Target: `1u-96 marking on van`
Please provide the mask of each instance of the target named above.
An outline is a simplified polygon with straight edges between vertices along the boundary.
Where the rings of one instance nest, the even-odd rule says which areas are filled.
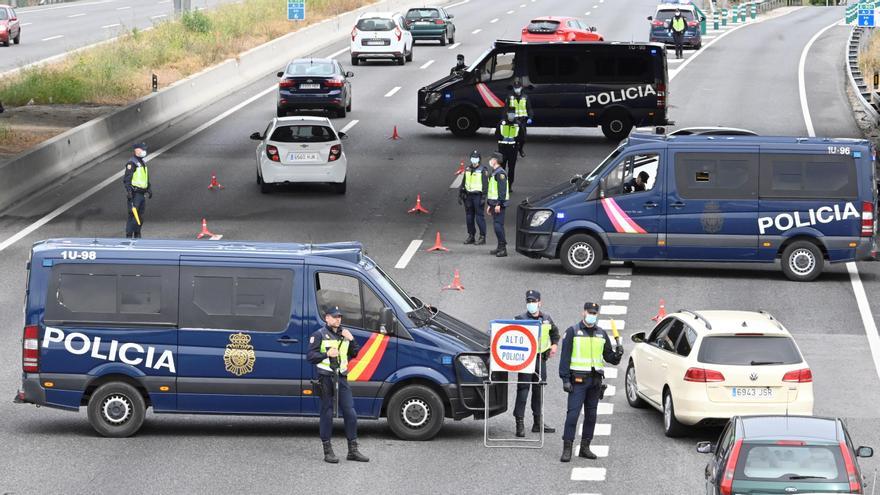
[[[827,224],[836,221],[841,221],[850,218],[859,218],[860,215],[856,207],[853,203],[849,202],[843,205],[843,211],[840,204],[822,206],[818,208],[808,210],[807,214],[808,218],[802,218],[802,212],[796,211],[789,213],[782,213],[773,217],[758,217],[758,224],[761,235],[765,234],[767,229],[773,226],[782,233],[795,227],[806,227],[818,224]]]

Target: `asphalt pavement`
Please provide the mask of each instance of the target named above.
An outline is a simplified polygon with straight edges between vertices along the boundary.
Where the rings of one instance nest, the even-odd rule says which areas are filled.
[[[470,62],[498,38],[515,38],[531,17],[550,14],[580,16],[611,40],[646,40],[653,0],[499,0],[488,2],[473,0],[451,8],[458,30],[456,46],[416,45],[413,62],[403,67],[378,62],[349,67],[346,43],[332,44],[314,55],[334,55],[355,74],[353,112],[333,124],[350,134],[344,145],[349,162],[348,194],[339,197],[323,186],[297,186],[263,196],[256,182],[252,132],[263,130],[275,111],[274,74],[146,138],[154,152],[226,113],[230,114],[150,162],[155,196],[148,204],[143,235],[179,239],[195,238],[202,218],[225,239],[312,242],[356,240],[409,292],[483,329],[491,319],[510,317],[523,311],[525,289],[536,288],[544,294],[544,306],[562,328],[576,322],[586,299],[617,307],[627,349],[631,333],[650,329],[661,297],[668,308],[769,310],[792,331],[814,373],[817,414],[844,417],[856,443],[880,447],[877,425],[880,385],[848,271],[836,265],[814,283],[787,282],[777,267],[760,265],[656,264],[614,265],[586,278],[564,274],[556,261],[536,261],[514,254],[502,260],[488,255],[488,247],[464,246],[464,211],[456,204],[455,171],[473,148],[489,154],[495,141],[488,129],[472,139],[457,139],[443,129],[422,127],[416,120],[417,88],[445,75],[461,52]],[[156,415],[150,412],[141,433],[129,439],[98,439],[84,415],[0,402],[0,492],[24,493],[195,492],[311,493],[341,486],[364,493],[536,493],[669,494],[700,493],[706,457],[693,451],[696,441],[717,437],[718,430],[697,430],[688,439],[665,439],[659,412],[628,408],[623,393],[625,358],[618,377],[607,380],[616,390],[602,402],[595,445],[607,448],[607,458],[558,463],[565,404],[555,358],[550,363],[545,416],[561,433],[547,436],[543,450],[485,449],[482,442],[482,421],[447,422],[437,439],[422,443],[401,442],[390,433],[384,420],[360,422],[361,447],[373,460],[368,464],[323,464],[315,419]],[[719,124],[750,128],[763,134],[804,135],[806,131],[798,90],[798,59],[811,36],[844,15],[841,8],[804,8],[723,34],[675,71],[670,87],[670,116],[682,126]],[[28,247],[39,239],[68,236],[122,236],[125,218],[123,185],[115,181],[67,209],[64,204],[121,169],[129,151],[124,149],[0,216],[0,243],[51,214],[51,220],[0,251],[0,327],[6,328],[5,346],[0,347],[0,388],[12,396],[20,382],[21,306]],[[614,148],[596,129],[530,129],[526,158],[519,160],[514,203],[591,168]],[[807,99],[818,134],[848,137],[858,134],[845,96],[842,63],[847,27],[828,29],[809,52],[804,75]],[[876,316],[880,264],[859,263],[857,268]],[[513,417],[509,414],[489,420],[493,435],[513,435]],[[457,268],[461,273],[464,292],[441,291]],[[450,253],[426,253],[439,230]],[[407,215],[418,193],[429,215]],[[226,190],[207,190],[213,171]],[[412,243],[422,243],[411,260],[402,255]],[[878,464],[869,458],[861,466],[870,476]],[[506,229],[512,245],[514,229],[512,213]],[[402,139],[388,140],[396,124]]]

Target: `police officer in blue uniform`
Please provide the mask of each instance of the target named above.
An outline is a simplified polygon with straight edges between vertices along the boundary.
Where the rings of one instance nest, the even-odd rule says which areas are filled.
[[[604,330],[597,326],[600,306],[592,302],[585,303],[581,321],[567,329],[562,340],[559,374],[563,382],[563,389],[568,394],[566,419],[563,436],[563,451],[560,462],[570,462],[576,427],[582,407],[585,413],[581,443],[578,456],[590,459],[598,458],[590,449],[596,422],[598,403],[601,397],[605,362],[618,365],[623,355],[622,347],[613,348],[612,339]]]
[[[342,411],[348,446],[347,460],[362,462],[369,462],[368,458],[359,452],[357,440],[357,419],[351,389],[347,380],[348,363],[358,352],[360,347],[349,331],[341,327],[342,315],[338,307],[332,306],[324,310],[324,325],[310,336],[307,360],[316,365],[317,369],[320,398],[320,424],[319,429],[324,451],[324,461],[330,463],[339,463],[332,449],[331,440],[333,421],[334,399]]]
[[[504,220],[506,208],[508,203],[509,193],[507,177],[507,172],[502,166],[503,157],[500,153],[494,152],[489,162],[492,168],[492,172],[489,178],[487,197],[487,213],[493,216],[493,225],[497,240],[497,245],[496,249],[490,251],[490,254],[500,257],[507,257],[506,243],[506,239],[504,227]]]
[[[508,176],[508,187],[512,192],[513,183],[515,179],[515,171],[517,160],[517,153],[521,145],[521,126],[516,122],[514,112],[510,111],[503,116],[496,130],[496,137],[498,145],[498,152],[503,156],[503,163]]]
[[[470,166],[465,170],[459,190],[459,204],[464,204],[466,215],[466,226],[468,235],[463,244],[485,245],[486,227],[484,209],[488,190],[489,172],[487,168],[481,165],[481,154],[475,149],[470,155]],[[479,237],[475,239],[477,228],[479,228]]]
[[[516,315],[515,320],[536,320],[541,322],[540,342],[537,348],[542,357],[538,362],[541,383],[546,383],[547,377],[546,369],[549,358],[556,354],[559,337],[558,328],[550,315],[543,310],[540,291],[529,289],[526,293],[526,312]],[[517,437],[525,437],[524,420],[525,408],[530,390],[532,394],[531,405],[534,421],[531,432],[540,434],[542,423],[544,433],[553,433],[557,430],[543,422],[542,411],[543,390],[541,384],[537,382],[535,373],[519,373],[517,379],[517,389],[514,413]]]
[[[125,167],[123,181],[126,192],[127,204],[127,211],[126,238],[141,238],[141,230],[144,220],[146,197],[152,198],[152,193],[148,169],[144,159],[147,155],[147,146],[143,142],[133,145],[133,155],[127,162]]]

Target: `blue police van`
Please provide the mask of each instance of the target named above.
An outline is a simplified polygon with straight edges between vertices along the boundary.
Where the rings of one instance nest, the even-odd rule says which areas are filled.
[[[349,364],[349,378],[358,415],[365,418],[387,417],[391,430],[403,440],[427,440],[437,435],[445,419],[500,415],[508,406],[505,386],[492,386],[485,398],[483,382],[488,375],[488,334],[406,294],[364,251],[360,243],[306,244],[254,243],[202,243],[191,241],[96,239],[54,239],[35,243],[31,251],[25,308],[22,386],[14,401],[75,411],[85,405],[92,428],[105,437],[127,437],[138,431],[150,406],[157,413],[318,416],[320,402],[311,389],[316,368],[306,360],[309,335],[323,324],[321,308],[334,305],[342,309],[344,328],[349,328],[363,349]]]
[[[793,281],[815,280],[827,263],[877,259],[877,223],[874,215],[877,195],[874,149],[867,140],[725,135],[663,135],[634,133],[591,172],[577,176],[537,197],[529,197],[518,206],[516,251],[529,257],[559,259],[566,271],[576,274],[592,274],[604,260],[743,262],[780,262],[784,274]]]

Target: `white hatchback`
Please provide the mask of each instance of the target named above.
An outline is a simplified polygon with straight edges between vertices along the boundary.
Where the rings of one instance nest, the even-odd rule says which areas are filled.
[[[814,401],[811,371],[794,340],[781,323],[765,312],[729,311],[709,311],[697,312],[683,310],[665,317],[647,336],[643,331],[631,336],[636,344],[631,354],[625,377],[626,398],[630,406],[640,408],[649,405],[663,412],[666,436],[684,435],[688,426],[719,423],[733,416],[771,414],[812,415]]]
[[[347,161],[341,141],[347,137],[344,133],[337,133],[329,119],[322,117],[303,117],[273,118],[263,134],[256,132],[249,137],[260,142],[256,150],[256,179],[263,193],[269,193],[274,185],[300,183],[331,183],[336,193],[345,194],[347,183]]]
[[[351,40],[350,49],[352,65],[358,65],[363,59],[390,59],[395,61],[400,65],[412,61],[414,40],[412,33],[407,27],[403,17],[400,13],[380,12],[371,12],[360,15],[351,33]]]

